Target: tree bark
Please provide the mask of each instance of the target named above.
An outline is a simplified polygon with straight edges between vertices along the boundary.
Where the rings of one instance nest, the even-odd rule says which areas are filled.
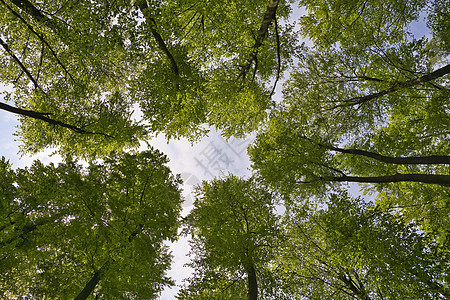
[[[61,126],[62,127],[67,128],[77,133],[84,134],[98,134],[110,137],[112,137],[108,135],[103,133],[96,133],[87,131],[76,126],[64,123],[60,121],[52,119],[46,116],[50,114],[36,112],[34,111],[17,108],[4,103],[0,103],[0,109],[16,114],[29,117],[36,119],[38,119],[53,125]]]
[[[256,39],[253,46],[253,50],[249,57],[241,67],[241,71],[239,77],[245,78],[246,74],[248,73],[253,62],[256,61],[259,47],[261,46],[267,34],[269,26],[271,25],[272,21],[274,21],[276,17],[276,11],[279,1],[280,0],[269,0],[265,14]]]
[[[12,3],[17,7],[22,10],[26,12],[37,22],[46,26],[50,27],[50,28],[55,30],[59,30],[58,25],[56,21],[50,18],[45,15],[37,8],[30,2],[27,0],[11,0]]]
[[[393,157],[381,155],[377,153],[367,151],[358,149],[344,149],[336,147],[330,146],[331,147],[324,146],[331,150],[336,151],[342,153],[358,155],[368,157],[382,162],[394,164],[450,164],[450,156],[438,156],[436,155],[420,157]]]
[[[179,70],[176,62],[173,56],[166,46],[166,44],[161,36],[156,29],[156,23],[155,19],[151,17],[148,13],[148,5],[146,1],[140,1],[137,6],[143,14],[148,26],[160,49],[170,62],[172,70],[177,77],[179,76]]]
[[[247,267],[248,286],[247,300],[257,300],[258,289],[257,286],[257,278],[255,269],[253,265],[251,263],[251,265]]]
[[[381,176],[367,177],[351,176],[329,177],[320,177],[319,180],[321,181],[344,182],[370,183],[382,183],[403,182],[401,181],[410,182],[419,182],[431,184],[435,184],[443,186],[450,186],[450,175],[419,174],[400,174],[398,173],[394,175]]]
[[[385,163],[398,164],[450,164],[450,156],[430,155],[432,156],[406,157],[396,157],[386,156],[373,152],[357,149],[345,149],[328,145],[313,141],[313,140],[305,136],[301,136],[299,137],[310,142],[311,144],[334,151],[346,154],[350,154],[363,156],[371,158]]]
[[[396,84],[389,88],[376,93],[360,97],[357,97],[344,101],[340,104],[332,108],[334,109],[340,107],[347,106],[351,106],[361,104],[401,89],[408,88],[416,85],[423,84],[441,77],[450,73],[450,64],[449,64],[433,72],[411,80],[405,82],[401,82]]]
[[[97,285],[103,277],[104,273],[107,269],[109,265],[109,261],[107,261],[99,270],[95,272],[92,278],[88,281],[83,289],[74,299],[75,300],[83,300],[88,298],[89,296],[94,290]]]

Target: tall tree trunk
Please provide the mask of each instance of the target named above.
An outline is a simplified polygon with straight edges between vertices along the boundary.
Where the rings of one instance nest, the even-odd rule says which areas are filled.
[[[252,64],[257,59],[258,49],[261,47],[264,40],[267,35],[269,26],[276,20],[276,12],[279,0],[269,0],[268,3],[267,8],[265,13],[253,47],[252,46],[253,50],[244,64],[239,67],[241,67],[241,71],[238,77],[244,78],[249,71]]]
[[[252,263],[251,265],[247,267],[248,286],[247,300],[257,300],[258,289],[257,286],[257,281],[256,272],[254,267]]]
[[[94,290],[97,285],[103,277],[104,273],[107,269],[109,265],[109,261],[107,261],[99,270],[95,272],[92,278],[88,281],[83,289],[74,299],[75,300],[83,300],[88,298],[89,296]]]

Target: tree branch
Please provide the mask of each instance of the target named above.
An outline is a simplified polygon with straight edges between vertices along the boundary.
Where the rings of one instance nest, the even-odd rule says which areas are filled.
[[[276,16],[274,16],[275,31],[277,47],[277,73],[275,81],[271,92],[270,97],[274,94],[278,81],[280,77],[281,68],[281,64],[280,45],[279,34],[278,30],[278,26]]]
[[[329,149],[335,151],[342,153],[357,155],[372,158],[379,161],[392,164],[401,164],[399,165],[408,164],[450,164],[450,156],[441,156],[435,155],[420,157],[394,157],[381,155],[377,153],[356,149],[344,149],[336,147],[330,146]]]
[[[6,43],[0,38],[0,43],[5,50],[13,59],[19,65],[22,70],[32,82],[34,84],[35,88],[39,88],[40,89],[38,84],[37,81],[36,81],[28,70],[18,58],[12,51]]]
[[[339,278],[355,295],[356,296],[362,300],[370,300],[370,299],[366,292],[362,289],[358,288],[358,287],[352,279],[348,272],[345,272],[345,275],[344,273],[339,276]]]
[[[108,269],[109,265],[109,259],[99,270],[95,272],[92,278],[88,281],[83,289],[74,299],[75,300],[83,300],[88,298],[89,296],[94,290],[97,285],[103,277],[106,270]]]
[[[387,89],[383,90],[379,92],[364,96],[352,98],[348,100],[343,101],[343,103],[336,105],[330,109],[335,109],[339,107],[352,106],[365,103],[398,90],[408,88],[416,85],[423,84],[441,77],[446,75],[450,73],[450,64],[436,70],[433,72],[417,78],[407,81],[398,83]]]
[[[445,156],[435,155],[419,157],[396,157],[386,156],[373,152],[357,149],[345,149],[337,147],[325,145],[314,141],[309,138],[304,136],[300,136],[300,138],[307,140],[313,144],[330,150],[346,154],[350,154],[368,157],[386,163],[403,165],[406,164],[450,164],[450,156]]]
[[[26,12],[37,22],[46,26],[51,27],[49,28],[56,30],[60,30],[56,21],[50,18],[45,15],[31,3],[27,0],[9,0],[20,9]]]
[[[42,113],[23,109],[14,107],[4,103],[0,103],[0,109],[16,114],[33,118],[41,120],[50,124],[60,126],[71,130],[77,133],[84,134],[95,134],[102,135],[108,137],[113,137],[109,135],[102,133],[98,133],[87,131],[83,129],[73,125],[67,124],[58,120],[54,120],[48,117],[49,113]]]
[[[58,63],[69,77],[70,77],[73,82],[75,82],[74,78],[63,64],[58,57],[56,53],[44,38],[40,34],[36,32],[32,26],[26,22],[27,21],[21,17],[23,16],[21,16],[10,7],[2,0],[0,0],[6,7],[7,5],[8,10],[24,23],[30,31],[36,35],[42,43],[46,45]]]
[[[319,177],[319,181],[344,182],[371,183],[382,183],[405,182],[419,182],[431,184],[435,184],[443,186],[450,186],[450,175],[421,174],[403,174],[397,173],[393,175],[380,176],[366,177],[352,176],[330,177]]]

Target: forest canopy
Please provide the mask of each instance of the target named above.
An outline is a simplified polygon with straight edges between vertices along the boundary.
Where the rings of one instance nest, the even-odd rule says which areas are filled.
[[[0,284],[1,297],[100,299],[157,299],[162,289],[175,284],[166,274],[172,261],[166,243],[184,235],[190,238],[193,275],[182,284],[178,299],[450,299],[450,2],[446,0],[395,0],[209,1],[98,0],[62,1],[0,0],[0,82],[3,87],[0,109],[19,117],[18,135],[23,155],[32,155],[49,148],[63,156],[63,163],[46,165],[38,161],[23,169],[14,169],[5,157],[1,159]],[[227,138],[242,138],[255,133],[257,138],[249,148],[252,176],[244,179],[231,174],[200,183],[192,211],[181,219],[180,179],[169,171],[165,155],[151,148],[139,153],[138,148],[160,133],[169,139],[187,138],[195,144],[213,128]]]

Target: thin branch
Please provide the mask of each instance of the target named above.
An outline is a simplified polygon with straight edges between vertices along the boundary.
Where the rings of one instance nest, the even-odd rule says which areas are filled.
[[[15,5],[22,10],[28,13],[35,21],[48,27],[55,30],[59,30],[58,25],[55,20],[52,19],[46,16],[38,9],[31,3],[27,0],[9,0]],[[3,0],[2,2],[6,5],[6,4]]]
[[[360,19],[360,18],[364,11],[366,4],[368,0],[366,0],[361,4],[356,5],[358,6],[357,9],[361,6],[362,6],[361,10],[359,11],[358,16],[354,19],[356,20],[353,20],[351,24],[347,26],[349,27],[353,26],[355,22],[359,19]]]
[[[36,78],[37,82],[39,79],[40,73],[42,68],[44,53],[45,49],[45,45],[43,43],[42,46],[40,58],[39,64],[38,71]]]
[[[407,69],[398,65],[392,61],[386,52],[382,49],[381,45],[379,45],[376,37],[372,35],[372,37],[377,50],[382,53],[381,58],[382,60],[398,69],[409,73],[415,75],[417,75],[417,73],[409,69]],[[373,52],[377,55],[379,55],[379,53],[378,53],[371,48],[369,48],[369,51]]]
[[[347,79],[346,81],[366,81],[383,82],[387,82],[384,80],[368,76],[363,75],[355,76],[349,76],[342,73],[339,73],[340,77]],[[336,82],[346,82],[341,80]],[[339,78],[338,76],[337,78]]]
[[[29,33],[28,33],[26,42],[23,48],[22,55],[21,53],[21,58],[23,58],[25,56],[26,52],[26,51],[28,48],[28,46],[30,39],[31,34]]]
[[[256,56],[255,58],[255,65],[253,74],[252,79],[252,81],[253,83],[256,77],[256,74],[258,66],[258,60]]]
[[[343,176],[348,176],[342,171],[337,169],[324,164],[317,164],[319,165],[333,171],[338,173],[342,175]]]
[[[140,197],[139,204],[141,205],[144,198],[145,191],[150,178],[151,177],[147,177],[147,178],[142,191]]]
[[[37,88],[41,90],[37,82],[28,70],[18,58],[12,51],[6,43],[0,38],[0,43],[5,50],[13,59],[19,65],[22,70],[33,83],[35,88]]]
[[[27,23],[25,19],[24,19],[8,5],[2,0],[0,0],[8,9],[8,10],[24,23],[30,31],[34,33],[39,39],[43,43],[46,45],[56,60],[58,64],[59,65],[60,65],[67,75],[71,78],[72,82],[76,82],[75,81],[73,77],[67,69],[62,63],[58,57],[56,53],[44,38],[44,37],[37,33],[31,25]]]
[[[184,31],[187,27],[192,21],[197,14],[197,12],[194,12],[194,13],[190,19],[185,26],[182,26],[184,27],[180,30],[183,31],[184,33]]]
[[[87,203],[85,199],[83,198],[85,197],[81,197],[82,200],[84,204],[90,213],[93,218],[96,218],[96,215],[95,214]]]
[[[187,37],[192,29],[194,28],[196,22],[197,24],[198,20],[198,19],[203,18],[203,15],[200,15],[199,13],[199,15],[193,23],[194,23],[191,27],[190,25],[189,31],[188,29],[180,40],[182,40]],[[199,27],[199,29],[202,24],[200,22]],[[194,16],[197,14],[196,12]],[[184,32],[184,29],[183,30]]]

